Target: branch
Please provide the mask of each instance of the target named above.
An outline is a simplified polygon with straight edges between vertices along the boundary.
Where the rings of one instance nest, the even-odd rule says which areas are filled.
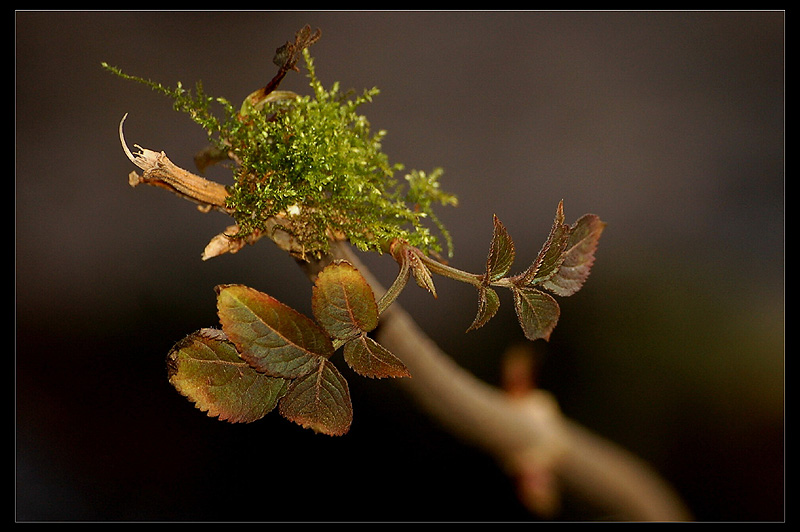
[[[678,496],[649,466],[633,455],[562,415],[554,398],[543,390],[534,390],[522,399],[516,398],[478,379],[460,367],[428,337],[398,303],[394,303],[382,316],[377,340],[406,364],[413,377],[399,382],[432,415],[455,434],[485,449],[514,477],[523,478],[530,472],[552,471],[566,489],[574,492],[618,519],[638,521],[686,521],[691,517]],[[354,264],[370,283],[378,296],[385,291],[348,247],[339,244],[335,249],[336,258],[343,258]],[[530,504],[540,510],[536,500]]]
[[[157,152],[134,145],[138,151],[134,153],[128,147],[124,137],[123,126],[127,113],[122,119],[119,125],[119,137],[124,151],[129,160],[144,171],[141,176],[132,171],[129,175],[129,184],[134,187],[140,184],[146,184],[167,189],[184,198],[197,203],[202,210],[207,211],[213,208],[227,213],[226,203],[227,191],[223,185],[198,176],[179,167],[170,161],[164,152]]]
[[[558,481],[562,487],[596,505],[614,519],[638,521],[683,521],[692,518],[679,497],[649,466],[633,455],[562,415],[554,398],[543,390],[532,390],[523,397],[512,395],[481,381],[460,367],[433,342],[395,301],[382,315],[376,339],[405,363],[413,377],[401,383],[420,404],[454,434],[482,448],[493,456],[510,475],[520,480],[523,502],[539,513],[550,517],[556,508],[554,481]],[[138,155],[132,154],[125,144],[120,125],[120,136],[125,152],[134,163],[145,171],[142,177],[132,173],[129,179],[131,186],[143,183],[166,188],[202,206],[224,210],[227,192],[223,186],[206,180],[172,164],[164,154],[142,149]],[[370,283],[377,298],[386,291],[344,242],[333,242],[330,255],[319,261],[306,262],[288,233],[280,230],[281,220],[279,216],[268,235],[279,247],[292,254],[311,279],[334,259],[349,260]],[[230,235],[236,231],[235,225],[211,241],[215,250],[210,255],[207,248],[204,258],[238,250],[244,244]]]

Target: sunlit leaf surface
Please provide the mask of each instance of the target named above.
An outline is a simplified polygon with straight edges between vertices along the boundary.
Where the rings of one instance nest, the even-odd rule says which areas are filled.
[[[286,394],[280,402],[279,411],[284,417],[306,428],[332,436],[345,434],[349,429],[352,422],[353,413],[348,383],[330,361],[323,359],[315,371],[293,381]]]
[[[372,289],[357,269],[348,262],[340,261],[327,266],[318,276],[313,289],[312,306],[313,313],[318,323],[333,337],[339,339],[346,339],[374,330],[378,323],[378,309]]]
[[[234,345],[227,340],[223,332],[215,329],[203,329],[188,336],[176,344],[168,354],[168,380],[178,391],[210,416],[231,422],[250,422],[260,419],[275,407],[288,388],[288,381],[281,378],[270,377],[256,371],[240,358]]]
[[[344,357],[349,366],[360,375],[373,378],[396,377],[411,377],[410,372],[403,363],[393,354],[374,340],[365,335],[361,335],[345,344],[344,349]]]
[[[217,287],[218,312],[223,331],[236,346],[241,356],[256,369],[269,375],[287,378],[295,378],[306,374],[316,368],[320,360],[331,356],[334,350],[331,340],[314,321],[268,295],[243,285],[222,285]]]

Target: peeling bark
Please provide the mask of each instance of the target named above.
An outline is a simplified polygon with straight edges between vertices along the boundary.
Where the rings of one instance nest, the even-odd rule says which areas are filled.
[[[206,179],[181,168],[170,161],[164,152],[157,152],[134,145],[138,152],[134,153],[127,146],[123,132],[123,126],[127,113],[122,119],[119,126],[119,136],[124,152],[131,161],[143,171],[142,176],[133,171],[129,175],[129,184],[133,187],[143,184],[161,187],[171,191],[179,196],[198,204],[201,210],[206,211],[214,209],[229,213],[226,203],[228,195],[226,187],[218,183]]]

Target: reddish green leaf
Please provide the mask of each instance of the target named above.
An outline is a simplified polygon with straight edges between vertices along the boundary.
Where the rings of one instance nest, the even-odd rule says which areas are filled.
[[[483,286],[478,289],[479,297],[478,312],[473,322],[467,330],[467,332],[480,328],[494,316],[499,308],[500,303],[498,295],[492,288]]]
[[[569,235],[564,254],[564,259],[557,272],[544,283],[543,287],[560,296],[569,296],[577,292],[581,288],[588,277],[594,261],[599,239],[606,225],[596,215],[588,214],[580,218],[570,229]]]
[[[229,342],[222,331],[213,329],[202,329],[179,341],[167,355],[169,381],[177,390],[210,416],[231,422],[250,422],[260,419],[275,407],[288,388],[288,381],[281,378],[269,377],[256,371],[240,358],[234,345]]]
[[[348,383],[331,362],[323,358],[316,370],[293,381],[286,394],[280,401],[279,410],[282,416],[306,428],[329,435],[343,435],[349,430],[353,415]]]
[[[515,251],[513,242],[504,226],[495,215],[493,218],[494,230],[487,262],[487,268],[486,273],[488,282],[494,282],[504,277],[510,269],[515,257]]]
[[[416,282],[418,286],[427,290],[436,298],[437,295],[432,276],[430,271],[417,254],[413,251],[408,251],[404,257],[407,261]]]
[[[313,371],[322,359],[329,357],[335,352],[331,340],[319,326],[306,316],[285,305],[268,295],[243,285],[221,285],[216,288],[218,311],[223,330],[238,349],[241,357],[257,370],[272,376],[288,378],[295,378]]]
[[[368,283],[356,268],[346,261],[338,261],[327,266],[318,276],[313,289],[312,309],[317,322],[334,338],[345,340],[374,329],[378,324],[378,310],[373,292]]]
[[[558,205],[555,219],[548,238],[539,253],[536,259],[524,273],[516,277],[514,282],[518,287],[531,286],[543,282],[556,273],[564,259],[564,252],[569,234],[569,227],[564,224],[563,201]]]
[[[512,287],[512,291],[514,296],[515,308],[521,326],[526,337],[530,340],[543,339],[548,340],[557,323],[560,313],[559,305],[553,297],[537,289]]]
[[[344,345],[344,359],[354,371],[363,376],[373,378],[396,377],[411,377],[410,373],[404,364],[396,356],[365,334],[351,340]]]

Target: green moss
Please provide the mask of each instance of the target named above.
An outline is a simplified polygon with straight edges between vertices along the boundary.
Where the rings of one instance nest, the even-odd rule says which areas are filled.
[[[381,251],[392,239],[401,239],[427,252],[441,252],[440,240],[431,230],[437,229],[452,254],[450,236],[433,212],[434,204],[455,205],[457,199],[439,188],[440,168],[430,173],[412,171],[399,180],[394,175],[404,167],[390,163],[381,146],[386,131],[372,132],[368,120],[357,110],[379,93],[377,89],[366,90],[359,96],[342,93],[337,83],[326,90],[316,76],[313,62],[307,50],[303,50],[312,94],[304,96],[281,93],[280,97],[263,99],[256,107],[247,100],[238,110],[226,100],[205,95],[199,83],[193,95],[179,84],[176,89],[167,89],[156,83],[122,74],[118,69],[108,68],[121,76],[143,82],[173,98],[177,110],[185,112],[206,130],[215,147],[235,160],[234,183],[229,189],[229,205],[243,237],[265,228],[269,219],[277,215],[285,217],[285,228],[297,238],[308,254],[317,255],[326,252],[332,236],[343,236],[360,249]],[[215,102],[221,105],[225,117],[219,120],[209,109]]]

